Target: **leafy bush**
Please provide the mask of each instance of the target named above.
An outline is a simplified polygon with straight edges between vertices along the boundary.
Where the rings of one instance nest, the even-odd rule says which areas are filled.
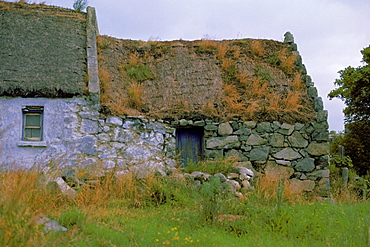
[[[83,11],[84,10],[85,10],[88,5],[88,1],[86,0],[75,0],[75,2],[73,4],[73,9],[79,12]]]
[[[348,156],[341,157],[338,155],[332,155],[331,160],[330,159],[331,163],[337,167],[353,167],[352,159]]]

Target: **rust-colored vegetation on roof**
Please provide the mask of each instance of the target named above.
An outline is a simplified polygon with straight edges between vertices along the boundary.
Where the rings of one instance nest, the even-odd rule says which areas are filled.
[[[300,67],[298,56],[293,53],[287,44],[270,40],[243,39],[218,41],[206,39],[195,41],[147,41],[120,40],[106,36],[98,36],[99,69],[102,94],[101,101],[104,113],[110,115],[145,115],[157,118],[190,118],[194,119],[209,118],[229,120],[236,117],[246,120],[272,120],[288,122],[306,122],[312,120],[315,116],[312,104],[307,96],[307,89],[302,81],[305,71]]]

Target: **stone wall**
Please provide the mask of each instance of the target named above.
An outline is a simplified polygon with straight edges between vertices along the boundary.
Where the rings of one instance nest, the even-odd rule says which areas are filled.
[[[142,171],[159,170],[163,171],[176,166],[175,157],[177,153],[176,146],[176,128],[193,127],[204,127],[204,159],[216,159],[225,156],[236,155],[240,161],[249,162],[256,170],[269,176],[277,176],[281,179],[292,179],[302,191],[318,191],[322,196],[329,192],[329,178],[328,162],[329,144],[327,138],[327,111],[319,111],[319,117],[317,122],[303,124],[297,123],[293,125],[285,123],[273,122],[258,122],[237,120],[221,123],[205,120],[195,121],[182,119],[178,121],[167,122],[162,120],[150,120],[143,117],[112,117],[105,119],[101,119],[98,110],[99,105],[95,105],[87,98],[60,99],[30,98],[1,98],[0,103],[0,109],[2,113],[0,118],[1,136],[1,165],[8,165],[15,164],[29,167],[33,165],[44,165],[50,162],[58,166],[71,165],[77,165],[81,166],[98,164],[107,168],[134,169]],[[22,125],[22,106],[44,106],[44,140],[42,145],[35,144],[27,145],[20,141]]]
[[[0,162],[3,166],[14,165],[29,167],[35,165],[44,165],[51,162],[61,166],[77,164],[81,166],[85,165],[100,164],[107,168],[117,166],[123,168],[137,164],[144,164],[149,167],[175,166],[173,158],[176,154],[175,129],[168,126],[159,121],[150,121],[140,117],[119,118],[115,117],[104,119],[99,118],[98,105],[85,98],[61,99],[31,98],[8,98],[2,97],[0,101],[0,109],[2,113],[0,117],[0,135],[1,139],[0,146],[1,157]],[[21,142],[22,130],[22,106],[44,106],[43,141],[39,142]]]
[[[316,191],[322,195],[328,195],[330,188],[329,175],[329,171],[327,167],[329,164],[329,148],[327,128],[327,111],[319,111],[319,117],[317,122],[302,124],[301,123],[291,124],[275,122],[265,122],[243,121],[238,120],[221,123],[216,123],[209,120],[196,122],[183,120],[172,122],[172,125],[180,127],[191,126],[204,126],[205,153],[204,154],[206,159],[216,159],[225,156],[236,155],[240,161],[246,161],[251,163],[256,170],[265,174],[272,179],[292,179],[297,190],[306,191]]]

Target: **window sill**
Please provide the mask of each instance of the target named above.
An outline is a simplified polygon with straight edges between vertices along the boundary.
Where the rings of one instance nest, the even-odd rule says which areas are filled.
[[[45,147],[47,146],[46,141],[18,141],[17,144],[17,146],[22,147]]]

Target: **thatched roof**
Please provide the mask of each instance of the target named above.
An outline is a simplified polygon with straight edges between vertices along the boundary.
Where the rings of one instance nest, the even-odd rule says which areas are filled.
[[[45,97],[69,97],[83,94],[86,88],[87,68],[86,61],[87,57],[86,52],[86,13],[79,13],[72,10],[40,4],[35,4],[0,2],[0,96]]]
[[[100,68],[99,72],[102,94],[102,105],[106,114],[118,115],[123,114],[139,114],[162,118],[216,118],[231,119],[236,117],[248,120],[271,120],[291,122],[306,122],[316,116],[311,101],[307,95],[307,87],[305,83],[306,72],[294,44],[288,44],[281,42],[269,40],[256,40],[250,39],[215,41],[211,40],[185,41],[181,40],[160,42],[156,41],[147,42],[116,39],[102,35],[98,40],[99,64]]]

